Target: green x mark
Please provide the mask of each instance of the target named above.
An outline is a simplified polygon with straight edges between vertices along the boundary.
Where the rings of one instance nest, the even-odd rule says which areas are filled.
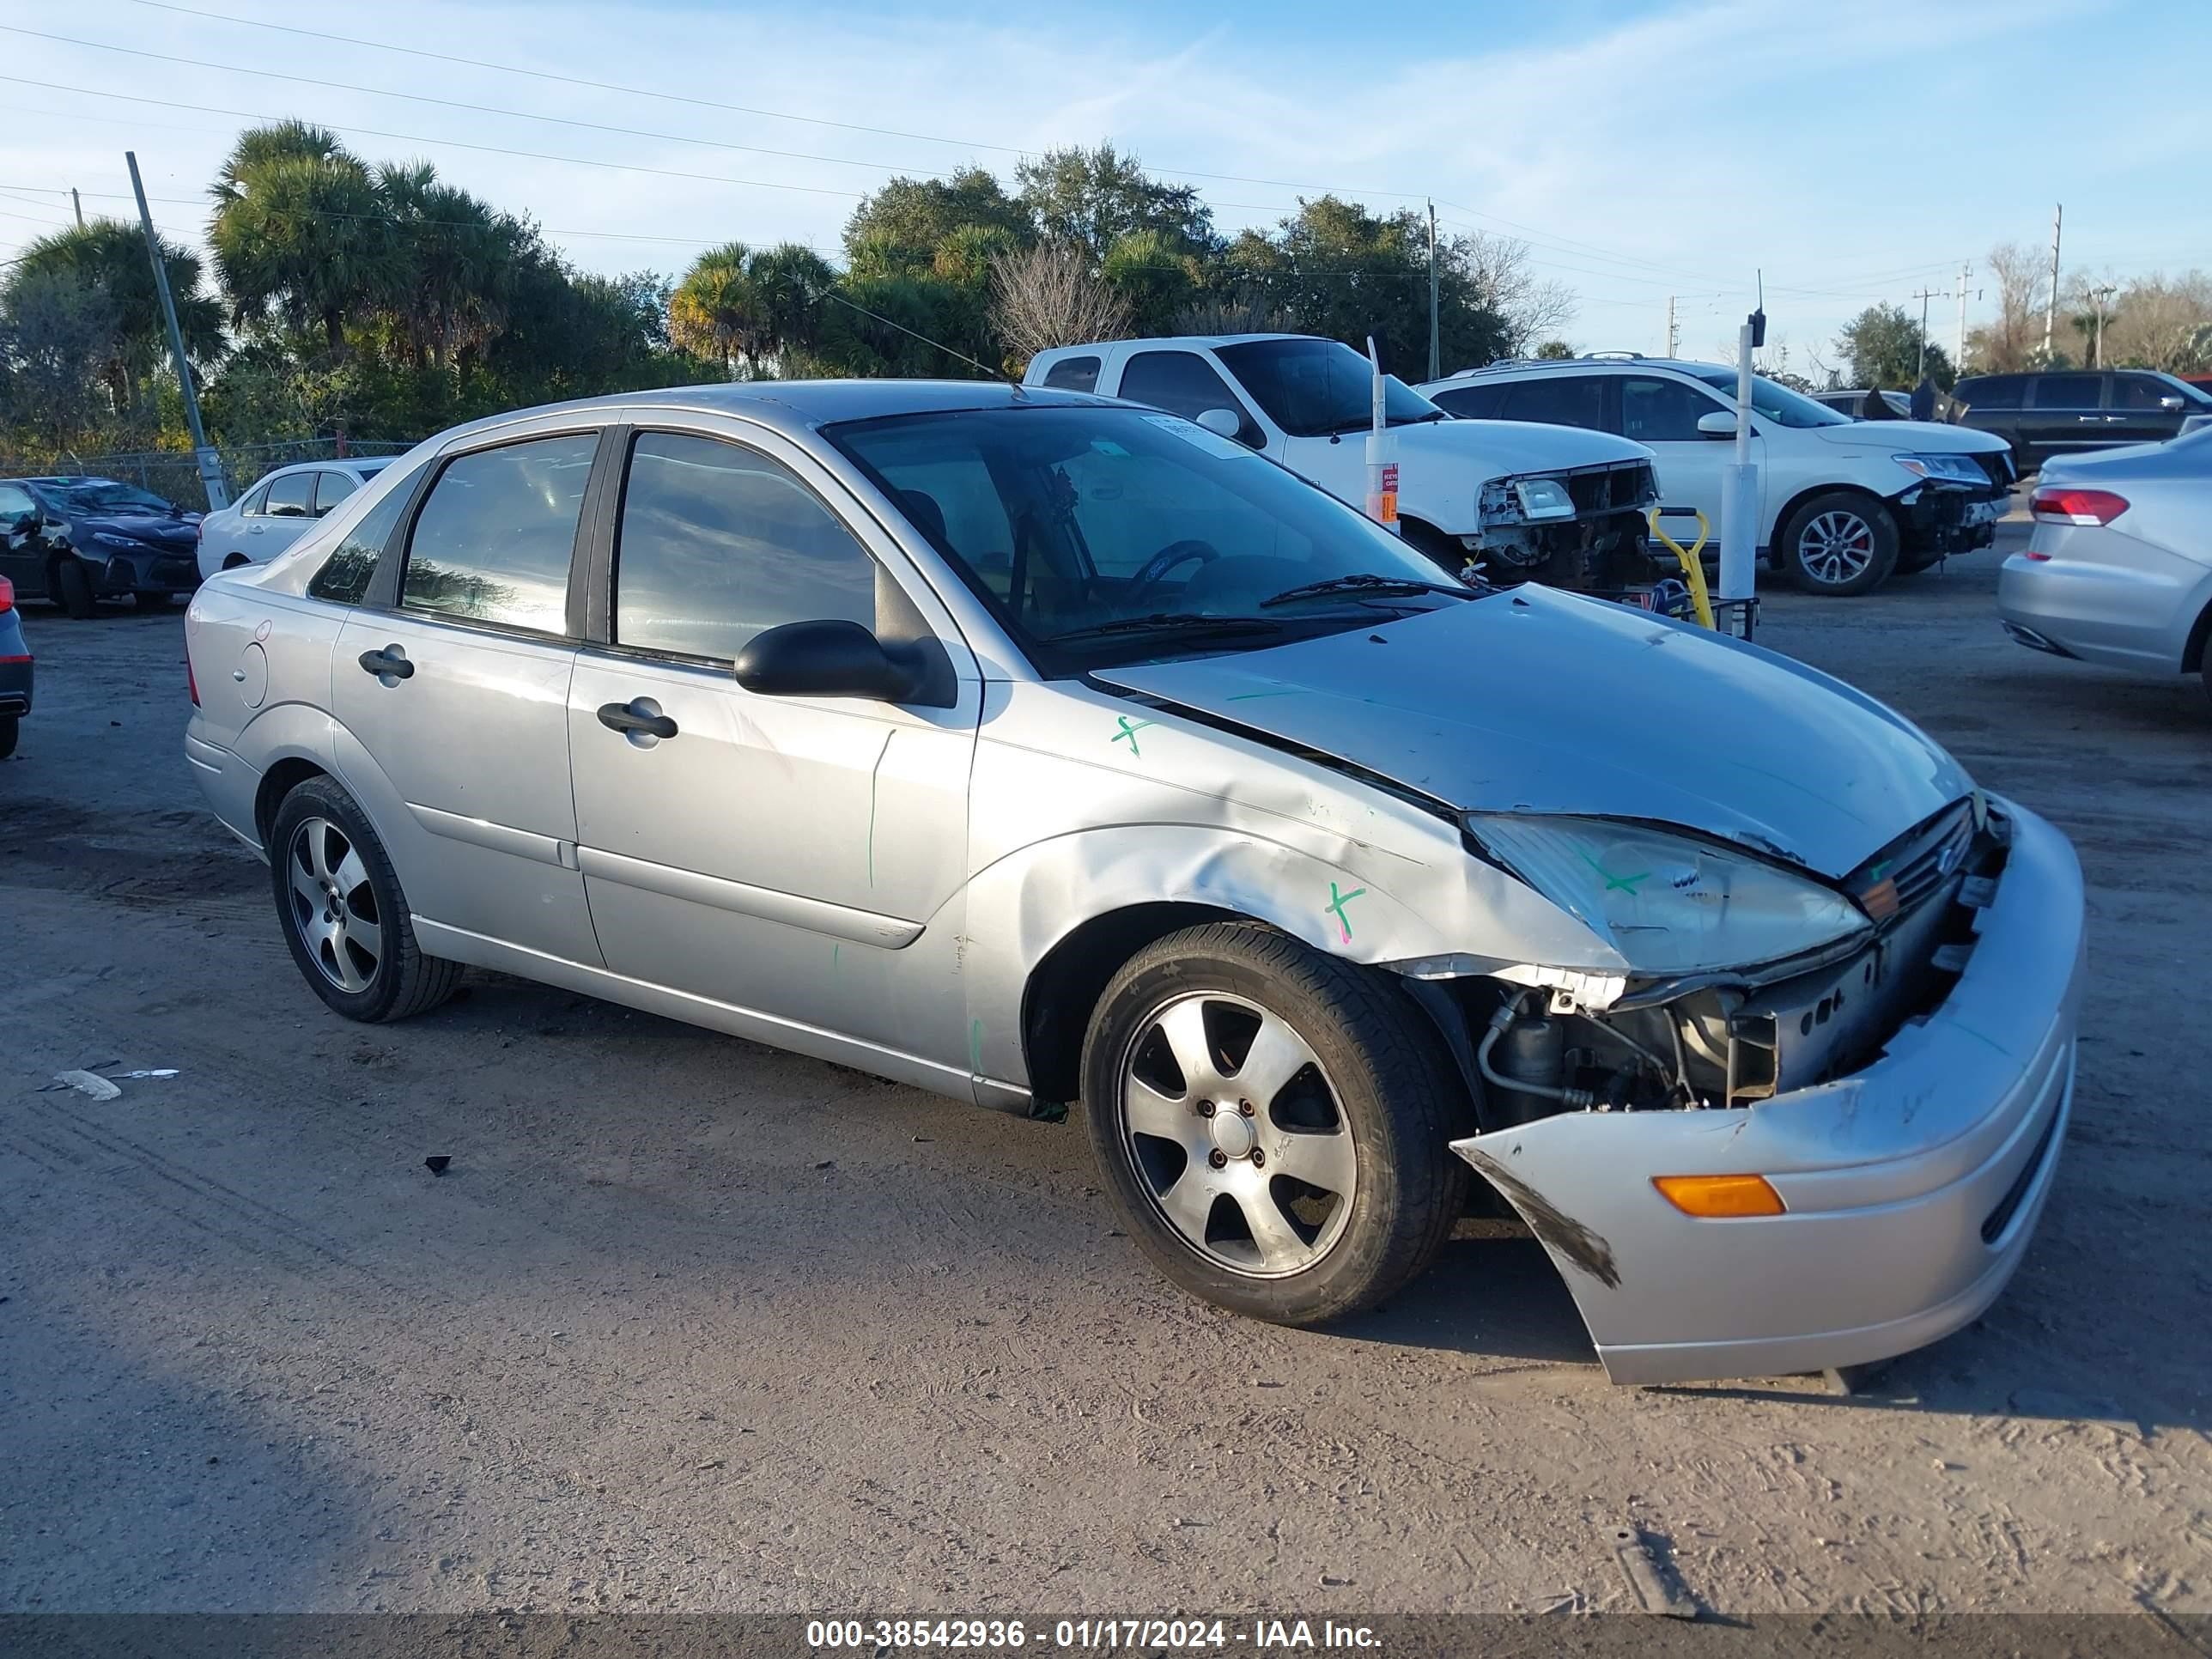
[[[1648,871],[1631,876],[1618,875],[1608,870],[1598,860],[1584,852],[1580,854],[1584,861],[1605,879],[1605,891],[1620,890],[1633,896],[1638,896],[1638,884],[1649,878],[1651,872]]]
[[[1340,893],[1337,884],[1333,881],[1329,884],[1331,900],[1324,910],[1334,916],[1340,931],[1342,943],[1351,943],[1352,934],[1344,908],[1350,901],[1364,895],[1366,890],[1363,888],[1346,893]]]
[[[1136,732],[1158,722],[1141,719],[1133,725],[1127,716],[1119,716],[1116,722],[1121,730],[1109,740],[1115,743],[1127,739],[1130,744],[1133,756],[1140,757],[1141,751],[1137,744]]]

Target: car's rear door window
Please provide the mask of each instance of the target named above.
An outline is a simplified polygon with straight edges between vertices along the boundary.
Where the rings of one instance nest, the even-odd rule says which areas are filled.
[[[532,440],[461,455],[445,466],[417,514],[409,541],[400,598],[403,607],[545,633],[566,632],[566,592],[581,504],[599,439],[594,433]]]
[[[359,486],[354,478],[345,473],[326,471],[318,474],[313,512],[317,518],[326,516],[337,506],[356,490]]]
[[[311,500],[315,474],[308,471],[283,475],[270,481],[263,510],[269,517],[304,518],[311,515]]]
[[[1606,424],[1604,407],[1605,377],[1593,374],[1548,374],[1540,378],[1515,382],[1509,385],[1504,409],[1505,416],[1514,421],[1558,424],[1602,430]],[[1647,386],[1673,383],[1644,381]],[[1691,420],[1694,437],[1695,416]]]
[[[1096,355],[1081,355],[1060,359],[1053,364],[1045,375],[1043,384],[1048,387],[1089,392],[1095,389],[1101,366],[1101,359]]]
[[[343,537],[307,586],[309,595],[342,605],[357,605],[363,601],[380,559],[412,495],[412,486],[404,481],[374,504]]]
[[[1507,387],[1498,384],[1446,389],[1429,395],[1431,401],[1455,416],[1464,418],[1499,418]]]
[[[2094,374],[2051,374],[2036,376],[2030,382],[2029,407],[2039,410],[2093,410],[2100,409],[2102,392],[2102,376]]]
[[[617,646],[715,661],[732,660],[756,633],[798,620],[848,620],[872,629],[875,624],[875,561],[816,494],[777,460],[736,443],[690,434],[646,432],[635,438],[619,520],[614,559],[613,639]]]

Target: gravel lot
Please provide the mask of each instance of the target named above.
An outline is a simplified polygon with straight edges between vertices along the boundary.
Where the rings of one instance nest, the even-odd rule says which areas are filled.
[[[410,1024],[364,1029],[331,1016],[301,982],[280,941],[262,868],[207,817],[179,751],[185,701],[179,616],[28,614],[41,702],[0,786],[0,1609],[714,1609],[889,1614],[1297,1609],[1323,1613],[1630,1607],[1611,1534],[1632,1521],[1665,1541],[1687,1587],[1713,1610],[2212,1610],[2212,1009],[2203,975],[2212,924],[2212,713],[2192,683],[2142,683],[2034,656],[2005,641],[1991,617],[1996,557],[1983,552],[1855,604],[1771,599],[1766,641],[1859,683],[1920,720],[1984,781],[2047,814],[2076,839],[2090,880],[2094,957],[2075,1129],[2040,1235],[2011,1290],[1984,1320],[1844,1398],[1810,1381],[1631,1391],[1604,1382],[1562,1287],[1532,1242],[1471,1226],[1436,1271],[1388,1310],[1332,1334],[1286,1332],[1222,1316],[1165,1288],[1115,1229],[1078,1128],[1023,1123],[565,994],[477,975],[461,1001]],[[39,1091],[59,1069],[111,1062],[179,1074],[126,1082],[118,1101]]]

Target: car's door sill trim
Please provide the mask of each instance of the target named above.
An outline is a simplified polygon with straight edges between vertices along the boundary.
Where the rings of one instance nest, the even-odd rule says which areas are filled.
[[[574,854],[563,857],[563,842],[556,838],[489,821],[410,802],[407,809],[424,830],[431,834],[550,866],[574,868]]]
[[[809,931],[830,938],[892,950],[905,949],[922,934],[924,924],[637,859],[581,844],[576,848],[576,862],[587,881],[603,880]]]
[[[420,947],[428,954],[529,979],[866,1072],[973,1103],[981,1084],[1005,1092],[1020,1085],[979,1078],[965,1068],[936,1063],[918,1055],[793,1020],[741,1007],[513,944],[417,915],[411,920]]]

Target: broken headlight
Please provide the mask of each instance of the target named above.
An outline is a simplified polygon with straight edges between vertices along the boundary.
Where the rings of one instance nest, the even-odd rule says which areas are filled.
[[[1523,514],[1528,520],[1540,521],[1571,518],[1577,511],[1567,488],[1563,481],[1549,478],[1516,480],[1512,487]]]
[[[1605,938],[1638,975],[1673,975],[1759,964],[1813,951],[1872,928],[1868,918],[1842,895],[1748,854],[1724,851],[1701,842],[1593,818],[1470,814],[1464,825],[1487,852],[1540,893]]]

